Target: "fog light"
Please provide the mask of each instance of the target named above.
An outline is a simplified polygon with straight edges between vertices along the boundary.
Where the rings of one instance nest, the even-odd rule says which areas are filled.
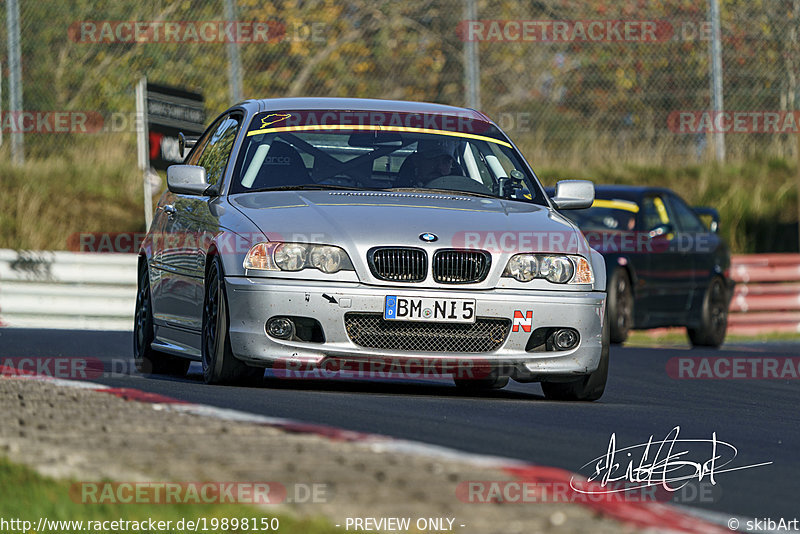
[[[271,319],[267,322],[266,329],[269,336],[281,339],[290,339],[294,334],[295,329],[293,323],[290,319],[283,317],[277,317]]]
[[[552,334],[551,339],[552,344],[555,349],[561,351],[570,350],[577,346],[579,340],[579,336],[576,330],[569,328],[562,328],[557,330]]]

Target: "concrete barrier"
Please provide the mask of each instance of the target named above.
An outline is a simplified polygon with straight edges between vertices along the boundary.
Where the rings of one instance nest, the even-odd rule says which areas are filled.
[[[800,254],[753,254],[732,256],[731,276],[737,283],[730,310],[729,321],[729,333],[741,335],[755,335],[773,332],[788,333],[800,333]]]
[[[16,327],[113,330],[131,330],[135,304],[136,284],[136,256],[132,254],[105,254],[37,251],[17,251],[0,249],[0,325]]]

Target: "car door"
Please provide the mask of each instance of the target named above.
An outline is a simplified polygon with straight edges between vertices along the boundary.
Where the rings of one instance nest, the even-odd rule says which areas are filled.
[[[680,242],[676,227],[663,193],[650,193],[645,195],[642,201],[642,228],[648,235],[648,250],[645,269],[640,273],[639,288],[640,298],[638,302],[643,322],[647,326],[664,326],[678,324],[683,321],[691,293],[692,269],[687,263],[687,254],[678,247]]]
[[[154,217],[153,226],[157,224],[156,247],[154,254],[155,269],[151,271],[151,288],[153,300],[153,316],[156,324],[181,325],[175,303],[179,301],[175,294],[184,295],[186,290],[182,282],[185,278],[180,276],[179,266],[186,263],[181,256],[181,245],[180,218],[176,210],[186,204],[181,200],[182,196],[166,190],[160,199]],[[196,164],[199,157],[217,125],[217,122],[206,130],[186,159],[185,164]]]
[[[163,286],[161,309],[165,320],[172,325],[196,331],[202,328],[202,308],[204,284],[205,249],[219,229],[218,217],[211,205],[214,199],[204,195],[171,194],[171,204],[164,207],[173,213],[167,217],[162,261],[166,280]],[[239,113],[224,115],[214,123],[203,140],[203,145],[188,158],[186,163],[205,167],[209,185],[215,185],[221,182],[242,120]]]
[[[719,237],[708,229],[700,220],[694,212],[681,198],[674,194],[669,194],[666,199],[670,210],[673,214],[675,225],[679,233],[679,241],[678,246],[685,255],[686,268],[691,268],[691,276],[688,299],[686,307],[688,312],[702,305],[702,299],[716,263],[715,252],[719,245]]]

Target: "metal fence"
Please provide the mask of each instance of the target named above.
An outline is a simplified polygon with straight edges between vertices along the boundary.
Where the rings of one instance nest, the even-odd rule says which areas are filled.
[[[461,105],[473,102],[508,130],[535,165],[556,165],[607,162],[671,164],[715,158],[724,139],[727,159],[755,157],[793,157],[797,148],[795,114],[798,96],[800,0],[663,0],[656,2],[469,0],[351,0],[343,3],[326,0],[145,0],[46,2],[38,0],[7,0],[1,14],[3,86],[16,74],[14,50],[19,43],[21,79],[2,92],[4,148],[11,142],[10,132],[22,129],[13,119],[16,108],[37,112],[90,112],[101,118],[82,136],[79,125],[68,125],[64,134],[50,133],[58,118],[37,116],[22,139],[27,157],[49,155],[56,151],[83,151],[98,145],[97,138],[114,136],[115,142],[133,144],[134,82],[144,74],[153,82],[183,86],[206,94],[208,115],[214,115],[239,97],[344,96],[414,99]],[[715,41],[713,8],[718,3],[719,39]],[[713,76],[715,45],[719,53],[719,78]],[[713,114],[721,109],[736,115]]]

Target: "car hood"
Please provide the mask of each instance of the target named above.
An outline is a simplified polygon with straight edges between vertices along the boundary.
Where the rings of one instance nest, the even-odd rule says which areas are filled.
[[[335,244],[352,251],[379,245],[445,248],[481,248],[494,253],[510,253],[522,251],[564,252],[585,246],[585,241],[576,228],[563,217],[545,206],[515,201],[451,194],[427,193],[340,191],[282,191],[240,194],[229,197],[230,202],[253,222],[272,241],[288,241]],[[421,240],[421,234],[432,234],[436,236],[434,243]]]

